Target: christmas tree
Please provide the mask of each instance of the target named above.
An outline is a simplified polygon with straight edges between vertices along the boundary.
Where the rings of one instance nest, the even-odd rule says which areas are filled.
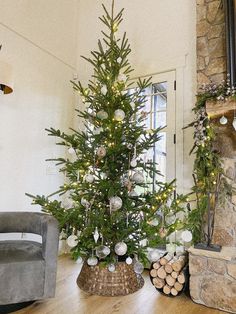
[[[58,220],[67,237],[67,243],[72,247],[72,254],[75,259],[82,258],[86,259],[88,264],[92,266],[100,262],[109,265],[111,271],[115,269],[115,264],[122,258],[129,264],[135,259],[134,268],[136,272],[141,272],[143,268],[142,264],[148,259],[152,261],[157,260],[159,256],[155,249],[158,245],[166,243],[168,236],[175,231],[182,228],[183,224],[178,217],[178,212],[185,212],[181,204],[186,201],[186,197],[174,194],[175,182],[165,183],[157,182],[156,178],[159,173],[157,164],[144,158],[145,154],[151,149],[160,138],[161,128],[149,130],[145,129],[145,121],[148,113],[144,112],[146,98],[143,92],[151,83],[151,79],[140,79],[135,83],[131,83],[130,76],[132,69],[127,58],[131,51],[125,32],[122,38],[117,37],[118,28],[122,20],[122,10],[114,16],[114,0],[111,15],[104,7],[104,14],[100,19],[109,32],[102,31],[103,39],[98,41],[98,50],[91,52],[91,58],[84,57],[94,68],[94,73],[86,88],[79,82],[72,82],[74,88],[79,94],[86,107],[86,111],[76,110],[79,116],[84,122],[84,131],[72,129],[70,135],[53,128],[47,129],[50,135],[59,139],[58,145],[64,145],[73,158],[59,158],[55,159],[68,181],[51,196],[33,196],[33,203],[41,205],[43,210],[55,216]],[[54,194],[65,195],[70,202],[65,208],[62,201],[51,199]],[[151,190],[154,179],[155,191]]]

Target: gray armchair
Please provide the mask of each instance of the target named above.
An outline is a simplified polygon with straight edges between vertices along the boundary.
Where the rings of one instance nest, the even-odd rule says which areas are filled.
[[[0,212],[0,233],[11,233],[20,232],[37,234],[42,236],[42,244],[37,242],[26,240],[8,240],[0,241],[0,305],[2,305],[25,302],[53,297],[55,294],[58,243],[59,237],[58,224],[56,219],[49,215],[41,213],[25,212]]]

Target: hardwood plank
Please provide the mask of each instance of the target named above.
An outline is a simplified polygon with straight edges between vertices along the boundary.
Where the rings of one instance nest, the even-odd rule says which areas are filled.
[[[166,297],[157,292],[151,283],[149,277],[148,272],[144,273],[145,283],[143,288],[137,292],[128,296],[118,297],[105,297],[86,294],[78,288],[76,282],[81,266],[77,264],[67,256],[60,256],[58,262],[58,270],[57,281],[56,298],[36,302],[28,308],[15,312],[18,314],[154,314],[158,313],[163,314],[214,314],[225,313],[221,311],[212,309],[193,303],[185,294],[175,298]]]

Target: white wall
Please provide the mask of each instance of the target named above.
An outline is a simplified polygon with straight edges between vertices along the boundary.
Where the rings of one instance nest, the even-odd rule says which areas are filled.
[[[65,151],[54,144],[54,139],[48,136],[44,129],[51,126],[67,131],[72,122],[72,118],[74,114],[74,96],[70,81],[73,75],[76,64],[77,0],[0,0],[0,42],[3,46],[0,56],[0,60],[8,62],[13,66],[14,82],[14,93],[0,97],[0,175],[1,179],[0,188],[0,211],[21,211],[38,210],[39,208],[30,205],[31,200],[25,196],[25,192],[36,194],[48,194],[56,190],[63,181],[62,176],[54,175],[47,175],[47,164],[44,159],[62,155]]]
[[[191,122],[192,118],[191,110],[194,104],[196,74],[196,38],[195,31],[196,25],[195,0],[117,0],[116,3],[116,11],[124,7],[124,21],[120,29],[120,33],[126,30],[131,46],[132,52],[130,56],[130,60],[134,70],[134,77],[171,70],[176,70],[177,85],[176,102],[178,118],[177,132],[178,150],[177,168],[179,184],[184,190],[188,190],[192,183],[191,179],[192,165],[193,157],[189,158],[189,153],[192,143],[192,135],[191,130],[182,130],[183,126]],[[97,48],[97,39],[102,37],[99,31],[105,27],[97,18],[103,13],[101,5],[103,2],[110,11],[111,5],[111,0],[79,0],[78,33],[78,56],[83,55],[87,56],[93,50]],[[79,78],[86,83],[91,74],[91,67],[82,59],[78,59],[78,66]]]

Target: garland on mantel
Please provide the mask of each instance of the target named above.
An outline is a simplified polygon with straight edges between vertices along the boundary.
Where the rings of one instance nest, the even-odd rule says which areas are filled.
[[[192,231],[194,243],[201,242],[211,242],[214,226],[215,209],[220,196],[220,201],[225,199],[225,196],[232,194],[232,188],[227,181],[222,165],[222,160],[220,154],[215,148],[215,142],[216,138],[215,127],[206,111],[206,103],[208,100],[225,101],[229,98],[235,97],[235,91],[234,87],[231,87],[228,79],[217,85],[213,83],[201,87],[200,91],[197,95],[197,99],[196,104],[193,110],[195,114],[195,120],[187,127],[191,126],[194,127],[194,144],[190,154],[194,153],[196,157],[194,163],[193,173],[194,185],[192,189],[196,197],[196,207],[190,211],[186,228]],[[210,210],[210,217],[205,217],[209,206]],[[206,224],[208,225],[208,229],[206,229]]]

